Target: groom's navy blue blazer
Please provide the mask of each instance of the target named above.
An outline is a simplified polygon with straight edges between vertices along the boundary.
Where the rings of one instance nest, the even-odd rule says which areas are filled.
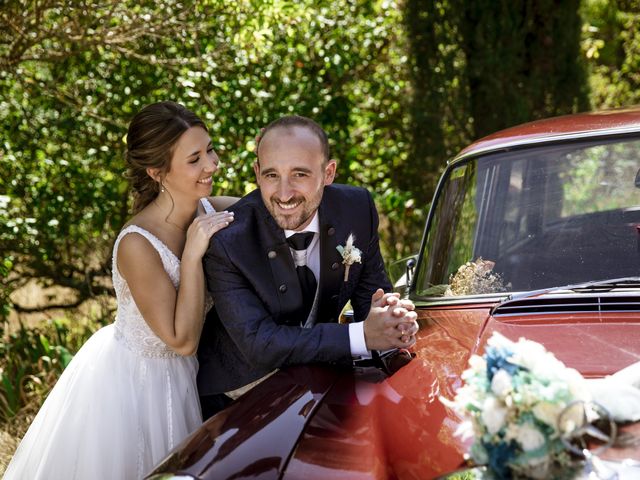
[[[198,351],[199,366],[198,385],[200,395],[210,395],[238,388],[280,367],[297,364],[326,363],[349,365],[351,360],[348,326],[338,323],[338,317],[347,300],[351,300],[355,321],[363,321],[368,313],[373,292],[378,288],[391,291],[379,248],[378,217],[371,195],[363,188],[334,184],[325,187],[319,210],[320,260],[319,299],[316,323],[312,328],[301,328],[302,295],[292,256],[284,234],[264,205],[259,190],[250,193],[229,209],[235,212],[235,221],[213,236],[203,261],[208,289],[214,300],[214,307],[207,316]],[[336,247],[344,244],[351,233],[355,236],[354,245],[362,250],[362,263],[353,263],[345,283],[342,258]]]

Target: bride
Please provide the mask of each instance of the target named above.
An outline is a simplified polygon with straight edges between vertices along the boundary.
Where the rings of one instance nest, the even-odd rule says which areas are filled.
[[[193,113],[174,102],[160,102],[143,108],[132,120],[127,135],[127,160],[134,199],[134,215],[118,235],[113,250],[113,281],[118,305],[116,321],[95,333],[80,350],[62,374],[25,435],[5,473],[5,479],[140,479],[180,441],[202,422],[196,386],[197,361],[195,355],[206,309],[212,303],[206,299],[201,259],[212,235],[233,221],[233,215],[223,210],[236,199],[229,197],[206,198],[211,193],[212,176],[218,168],[218,158],[212,147],[206,125]],[[205,214],[195,216],[200,204]]]

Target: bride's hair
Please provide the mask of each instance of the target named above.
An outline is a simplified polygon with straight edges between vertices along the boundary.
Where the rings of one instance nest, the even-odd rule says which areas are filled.
[[[127,146],[126,159],[128,170],[126,175],[129,180],[134,199],[133,208],[134,214],[140,211],[156,198],[160,191],[160,183],[149,176],[147,172],[147,168],[155,168],[160,170],[163,175],[169,171],[172,157],[176,143],[183,133],[191,127],[199,126],[208,131],[203,121],[195,114],[178,103],[167,101],[163,101],[145,106],[132,120],[129,126],[126,140]]]

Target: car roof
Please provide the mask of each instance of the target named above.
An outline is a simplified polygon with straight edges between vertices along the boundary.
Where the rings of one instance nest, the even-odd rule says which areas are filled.
[[[498,150],[503,150],[533,144],[583,138],[595,136],[621,134],[640,130],[640,106],[621,109],[567,115],[534,121],[505,129],[492,134],[476,141],[460,152],[452,161],[453,162],[467,157]]]

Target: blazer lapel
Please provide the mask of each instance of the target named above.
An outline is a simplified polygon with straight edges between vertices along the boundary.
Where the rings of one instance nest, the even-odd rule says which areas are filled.
[[[283,231],[262,205],[262,214],[264,223],[263,238],[260,244],[265,246],[264,254],[269,264],[271,271],[280,306],[280,316],[273,312],[279,324],[300,325],[300,319],[303,302],[302,294],[293,259]]]
[[[325,210],[322,203],[319,210],[320,232],[320,260],[319,301],[317,320],[323,322],[338,322],[339,309],[342,307],[341,293],[343,285],[344,268],[342,264],[342,259],[336,248],[338,233],[336,228],[331,220],[325,214]]]

